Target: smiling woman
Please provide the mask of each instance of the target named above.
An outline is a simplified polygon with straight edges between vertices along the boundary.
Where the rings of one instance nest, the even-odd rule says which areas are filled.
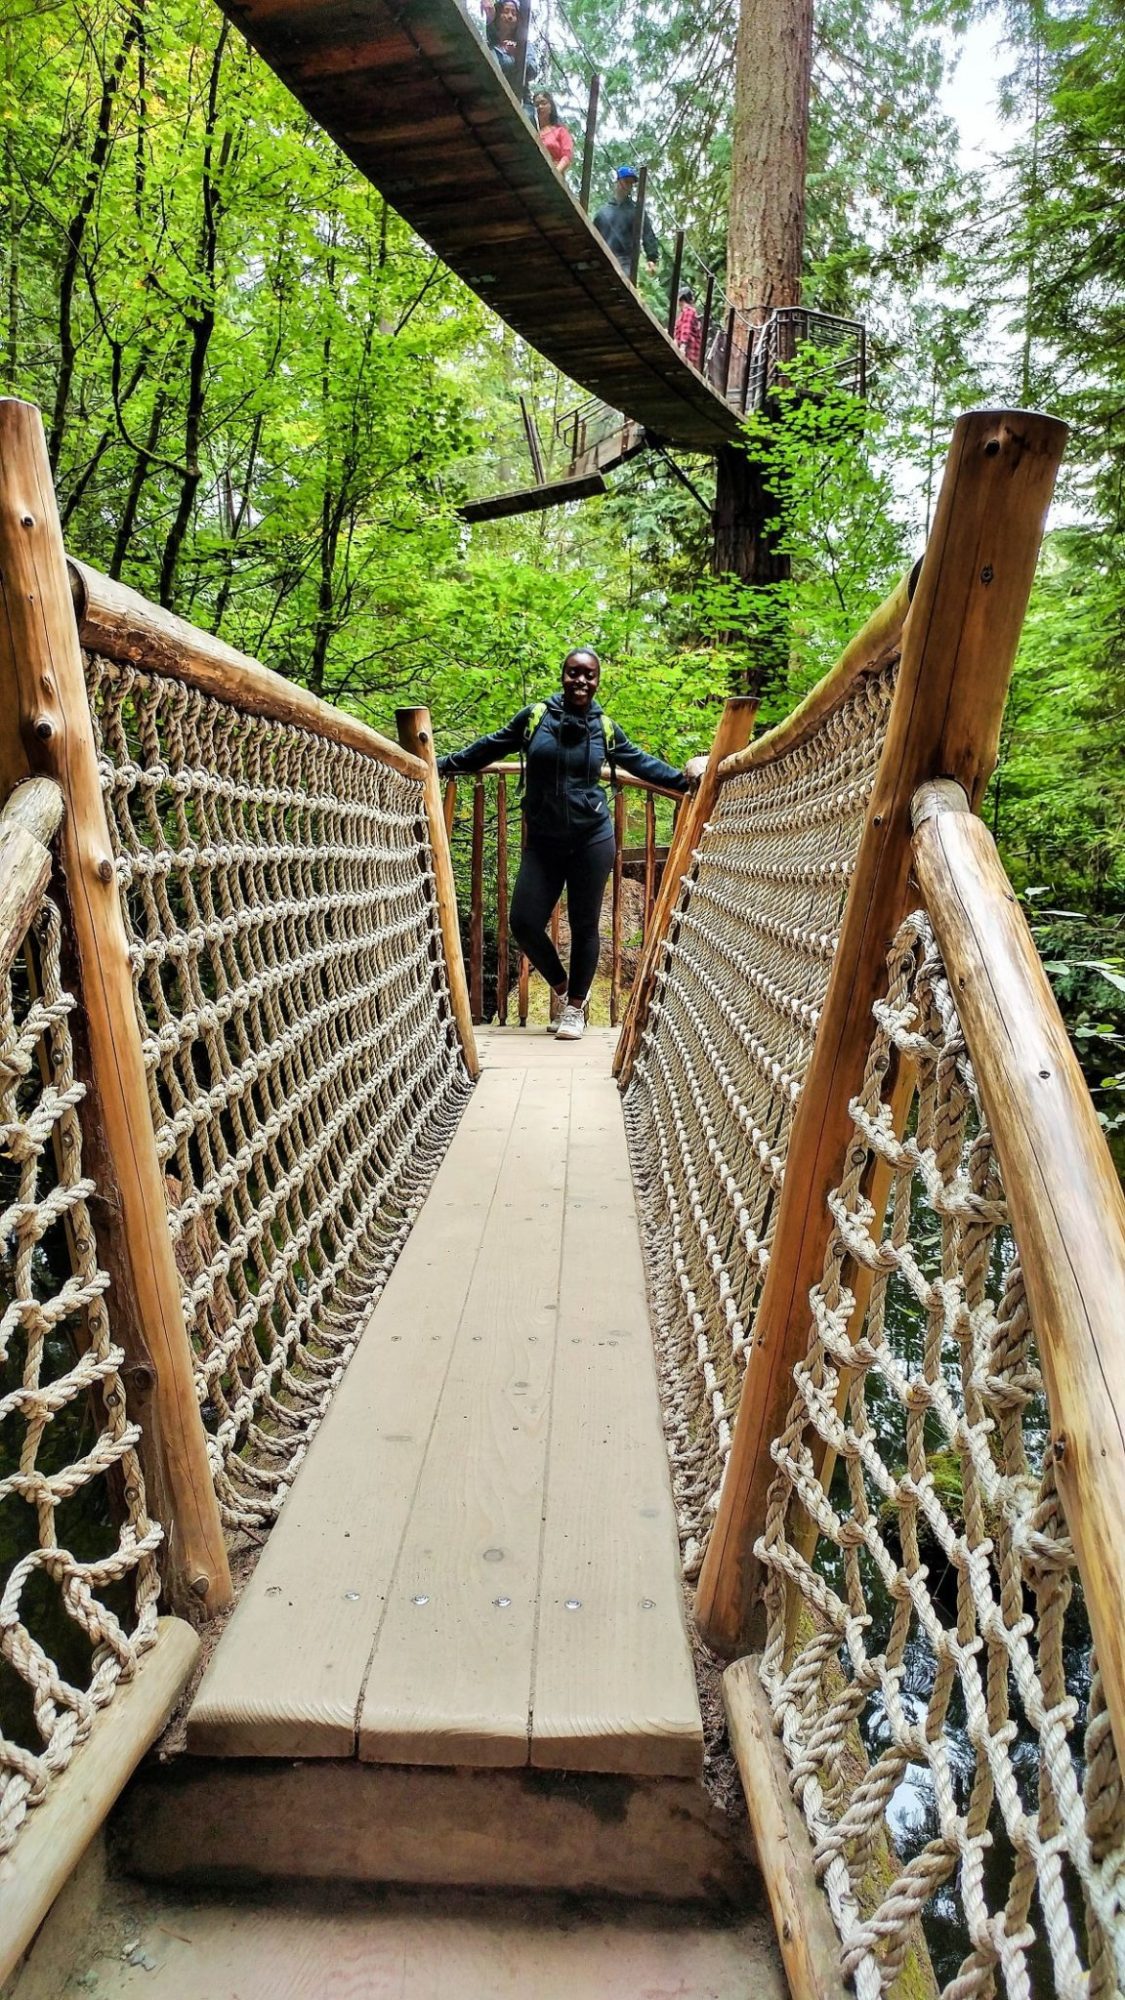
[[[599,922],[605,887],[613,866],[616,837],[600,773],[607,762],[613,779],[617,766],[650,783],[681,792],[689,789],[698,773],[672,767],[633,744],[602,710],[596,698],[601,672],[600,659],[591,648],[569,651],[562,664],[561,691],[522,710],[501,729],[438,761],[443,778],[474,772],[517,752],[526,762],[525,814],[527,838],[511,904],[511,929],[522,951],[549,984],[556,1003],[551,1027],[560,1040],[579,1040],[585,1029],[585,1004],[597,965]],[[571,935],[571,961],[568,975],[546,927],[565,888]]]

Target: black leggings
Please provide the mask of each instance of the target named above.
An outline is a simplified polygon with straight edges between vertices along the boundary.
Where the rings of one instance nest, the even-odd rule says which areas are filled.
[[[523,854],[511,901],[510,927],[522,951],[554,990],[562,986],[568,977],[546,927],[565,886],[571,939],[571,961],[567,996],[578,1003],[586,999],[597,967],[599,952],[599,922],[605,886],[613,865],[615,850],[614,830],[608,826],[585,845],[575,848],[528,844]]]

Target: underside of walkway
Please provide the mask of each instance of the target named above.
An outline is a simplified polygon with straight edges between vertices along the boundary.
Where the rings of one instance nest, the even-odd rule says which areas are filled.
[[[208,1757],[339,1758],[371,1763],[514,1767],[692,1778],[702,1770],[702,1728],[684,1616],[675,1526],[620,1101],[609,1072],[614,1036],[593,1030],[580,1045],[559,1045],[542,1032],[497,1031],[483,1037],[484,1071],[457,1134],[192,1707],[187,1747]]]
[[[226,11],[314,118],[432,248],[474,291],[562,372],[670,443],[710,452],[737,434],[740,418],[685,359],[622,272],[540,144],[460,0],[372,0],[361,9],[340,0],[223,0]]]

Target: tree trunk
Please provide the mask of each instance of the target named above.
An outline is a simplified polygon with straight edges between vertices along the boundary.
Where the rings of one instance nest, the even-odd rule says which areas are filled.
[[[813,0],[741,0],[736,51],[728,257],[728,289],[732,302],[742,309],[798,304],[800,297],[805,217],[805,190],[812,49]]]
[[[805,191],[814,0],[741,0],[735,64],[735,96],[727,266],[729,299],[758,323],[772,307],[799,304],[804,241]],[[718,453],[713,568],[761,589],[777,583],[789,575],[789,561],[765,526],[779,515],[778,499],[769,492],[760,467],[741,444],[726,446]],[[785,669],[787,649],[775,615],[767,617],[746,666],[734,677],[736,693],[760,694],[771,675]]]

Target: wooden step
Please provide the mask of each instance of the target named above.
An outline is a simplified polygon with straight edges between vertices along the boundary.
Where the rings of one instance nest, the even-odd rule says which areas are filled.
[[[547,1892],[691,1902],[731,1911],[755,1907],[762,1896],[746,1813],[722,1813],[698,1781],[506,1770],[407,1768],[342,1761],[215,1760],[187,1757],[139,1773],[116,1810],[113,1845],[122,1869],[141,1878],[175,1884],[254,1886],[280,1881]]]
[[[609,1034],[561,1047],[543,1032],[486,1037],[484,1071],[440,1172],[194,1702],[188,1720],[188,1749],[204,1756],[349,1758],[398,1764],[517,1766],[692,1777],[702,1770],[702,1728],[684,1612],[667,1456],[661,1426],[639,1238]]]
[[[103,1879],[91,1888],[80,1885],[56,1907],[14,1991],[13,2000],[57,2000],[60,1993],[92,1992],[107,2000],[341,2000],[532,2000],[747,2000],[783,2000],[786,1992],[768,1918],[760,1913],[725,1919],[682,1908],[594,1904],[577,1910],[571,1899],[356,1894],[338,1889],[297,1897],[289,1890],[243,1897],[195,1898]]]

